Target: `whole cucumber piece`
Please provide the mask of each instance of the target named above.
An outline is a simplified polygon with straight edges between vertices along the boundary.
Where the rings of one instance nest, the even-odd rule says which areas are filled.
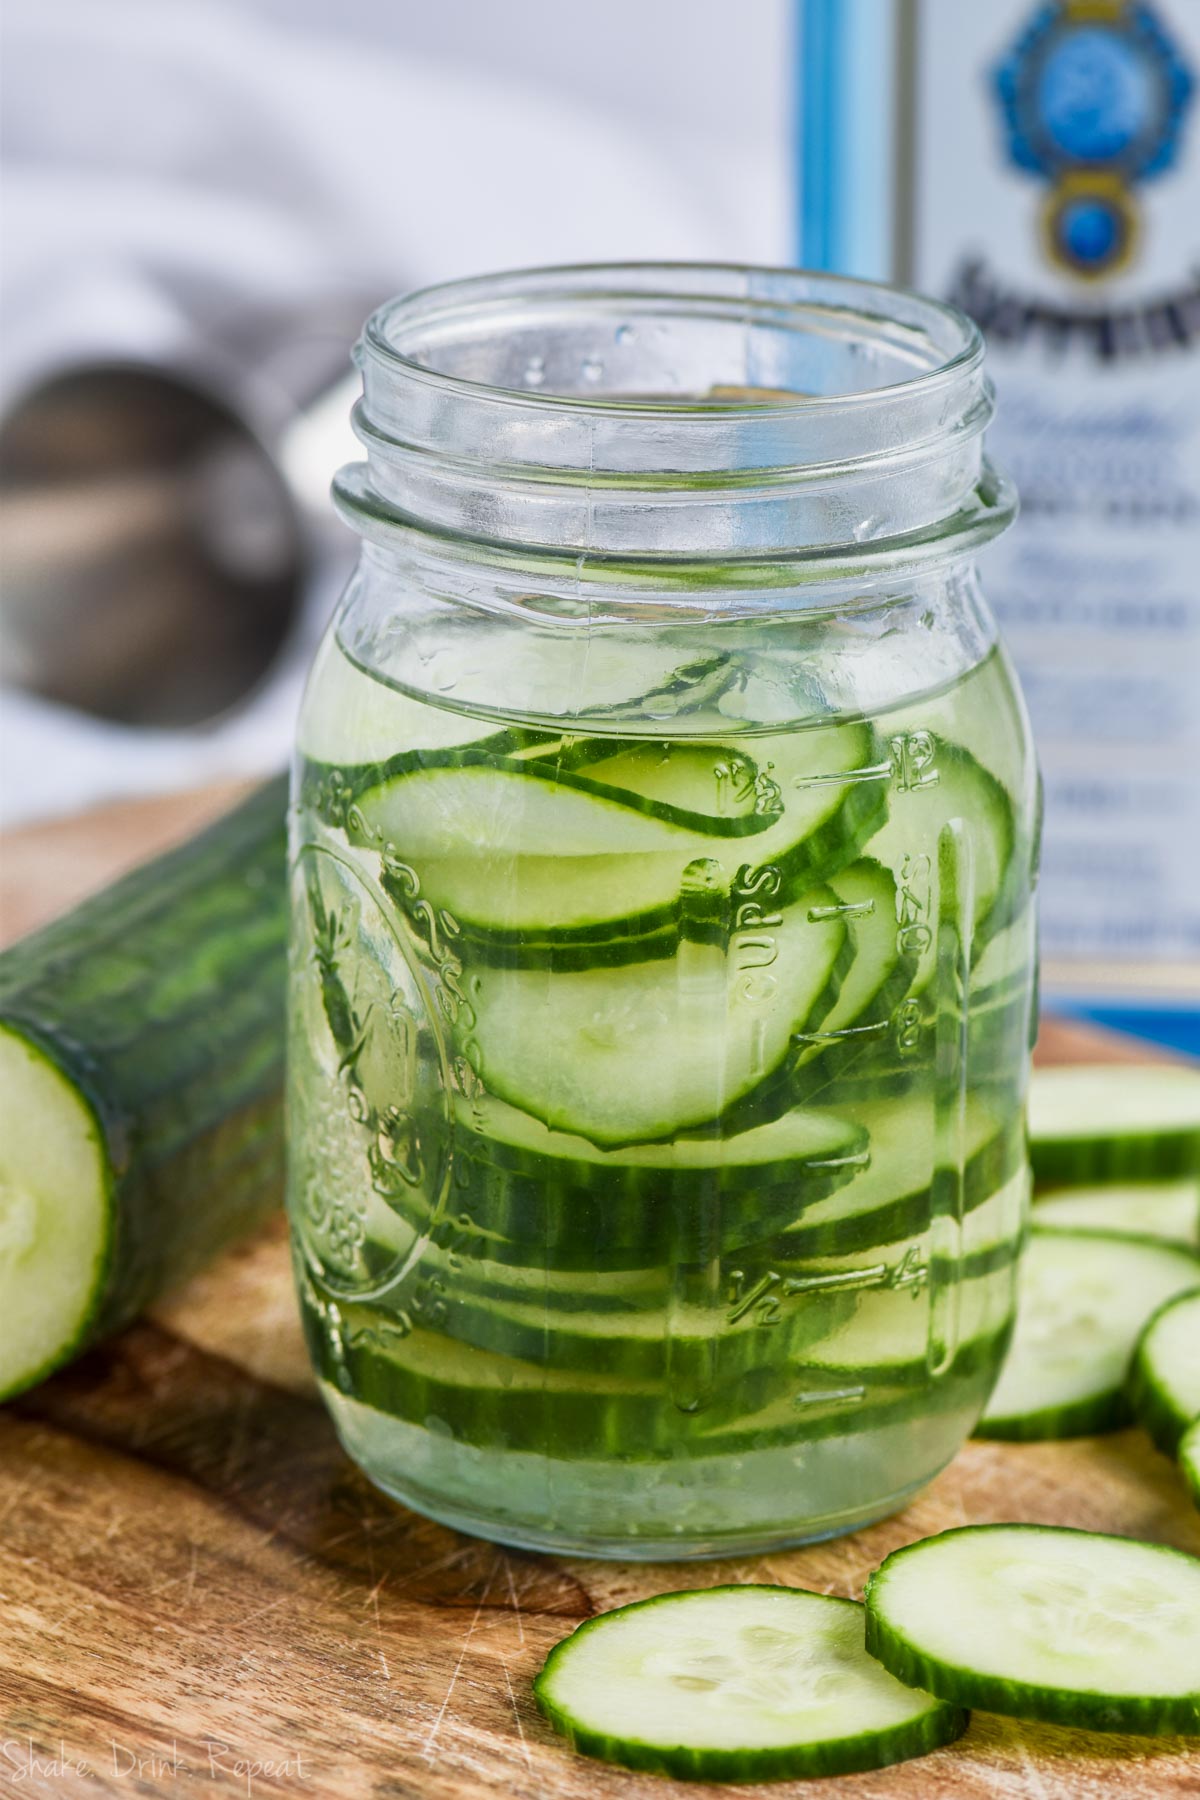
[[[0,955],[0,1399],[19,1393],[128,1320],[282,1201],[284,1017],[287,925],[285,777],[278,777],[192,840],[138,869]]]

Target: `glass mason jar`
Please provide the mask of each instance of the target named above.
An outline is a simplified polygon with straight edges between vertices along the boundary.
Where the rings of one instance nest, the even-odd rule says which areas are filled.
[[[637,266],[539,271],[463,282],[386,304],[365,326],[356,426],[368,454],[334,485],[364,551],[308,682],[295,765],[290,1060],[291,1221],[303,1322],[323,1392],[347,1450],[382,1489],[444,1522],[515,1545],[625,1556],[699,1556],[768,1548],[844,1531],[895,1509],[951,1458],[982,1410],[1006,1344],[1027,1191],[1023,1106],[1032,1019],[1037,782],[1024,710],[977,582],[974,556],[1013,516],[1013,495],[981,455],[991,404],[978,332],[960,313],[910,294],[822,276],[734,268]]]

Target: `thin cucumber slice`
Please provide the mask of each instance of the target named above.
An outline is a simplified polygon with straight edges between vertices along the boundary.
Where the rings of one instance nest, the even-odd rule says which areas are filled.
[[[955,1528],[892,1553],[867,1582],[866,1648],[897,1678],[959,1704],[991,1712],[1090,1730],[1145,1735],[1200,1733],[1200,1559],[1164,1546],[1070,1529],[1018,1524]]]
[[[1178,1460],[1181,1471],[1196,1505],[1200,1509],[1200,1418],[1186,1430],[1178,1447]]]
[[[1162,1064],[1068,1066],[1035,1070],[1030,1086],[1029,1121],[1034,1176],[1040,1186],[1179,1178],[1200,1175],[1200,1071],[1166,1063]]]
[[[673,960],[559,972],[503,966],[476,969],[467,981],[476,1069],[491,1091],[555,1129],[608,1145],[662,1138],[716,1119],[785,1060],[794,1031],[813,1028],[835,1001],[846,965],[847,928],[828,890],[819,888],[771,919],[769,930],[757,934],[751,962],[706,943],[685,946]]]
[[[932,1119],[906,1101],[873,1102],[854,1118],[803,1108],[732,1136],[682,1136],[672,1144],[642,1144],[608,1152],[548,1129],[506,1104],[485,1098],[476,1103],[485,1136],[459,1129],[452,1205],[434,1240],[441,1252],[510,1268],[526,1264],[539,1280],[551,1270],[569,1287],[601,1263],[611,1272],[649,1270],[656,1258],[697,1262],[721,1251],[762,1275],[821,1258],[904,1246],[926,1231],[935,1200],[935,1158]],[[961,1254],[964,1270],[980,1273],[1024,1232],[1026,1187],[1023,1125],[1015,1108],[1007,1119],[981,1098],[968,1106],[963,1177]],[[988,1205],[1003,1189],[1004,1227],[992,1237]]]
[[[796,1109],[738,1134],[688,1133],[671,1142],[649,1141],[608,1149],[576,1134],[550,1129],[541,1119],[483,1093],[469,1101],[456,1097],[457,1145],[464,1157],[524,1176],[541,1187],[572,1192],[595,1191],[608,1203],[624,1192],[643,1203],[660,1201],[671,1193],[697,1199],[712,1187],[735,1193],[793,1183],[810,1175],[836,1183],[851,1179],[864,1164],[867,1136],[864,1127],[830,1112]]]
[[[885,1381],[894,1384],[928,1381],[935,1352],[928,1282],[906,1281],[902,1264],[897,1270],[899,1279],[859,1291],[858,1304],[843,1322],[832,1316],[828,1333],[804,1349],[804,1365],[870,1382]],[[1015,1297],[1015,1254],[1009,1265],[957,1283],[955,1298],[958,1346],[994,1344],[1011,1329]]]
[[[548,1269],[631,1268],[666,1255],[671,1261],[693,1261],[790,1227],[812,1205],[855,1176],[866,1142],[860,1129],[831,1114],[798,1110],[766,1125],[725,1139],[677,1139],[680,1161],[676,1169],[613,1162],[610,1193],[595,1185],[596,1164],[579,1164],[580,1186],[571,1181],[572,1167],[557,1157],[548,1163],[546,1177],[503,1170],[463,1153],[455,1168],[453,1226],[467,1250]],[[561,1182],[554,1172],[565,1167],[569,1177]]]
[[[853,1179],[826,1198],[814,1199],[799,1215],[795,1224],[772,1242],[771,1253],[786,1260],[853,1250],[926,1228],[934,1205],[935,1182],[951,1178],[938,1170],[934,1110],[931,1103],[919,1104],[903,1096],[861,1103],[847,1114],[867,1132],[867,1153]],[[962,1214],[967,1215],[1025,1167],[1024,1124],[1015,1105],[1006,1112],[984,1095],[969,1096],[963,1129]]]
[[[962,1256],[953,1269],[941,1270],[923,1233],[821,1261],[726,1267],[715,1309],[696,1317],[693,1337],[686,1338],[687,1311],[671,1301],[671,1270],[663,1261],[644,1269],[615,1269],[606,1253],[603,1266],[566,1270],[498,1262],[449,1225],[446,1246],[431,1243],[422,1255],[420,1306],[431,1301],[447,1334],[508,1356],[660,1379],[667,1371],[667,1339],[687,1347],[708,1341],[719,1368],[733,1376],[769,1358],[796,1358],[812,1344],[812,1363],[830,1367],[856,1360],[892,1379],[909,1379],[924,1354],[928,1325],[926,1298],[931,1281],[960,1280],[959,1338],[983,1337],[1007,1324],[1014,1267],[1022,1239],[1025,1178],[1022,1174],[966,1217]],[[1003,1275],[994,1285],[982,1278]]]
[[[979,1409],[1004,1350],[1004,1338],[963,1344],[931,1395],[928,1384],[872,1385],[798,1364],[761,1371],[697,1396],[697,1369],[683,1369],[679,1398],[637,1380],[598,1372],[594,1381],[569,1370],[552,1370],[437,1339],[444,1354],[434,1362],[423,1345],[415,1365],[401,1348],[402,1328],[382,1322],[340,1318],[332,1330],[306,1304],[303,1318],[317,1377],[333,1395],[350,1394],[375,1413],[480,1449],[527,1454],[563,1463],[616,1461],[641,1468],[680,1458],[738,1457],[762,1450],[802,1447],[834,1437],[859,1444],[882,1429],[922,1430],[933,1420],[948,1457],[958,1445],[963,1414]]]
[[[794,1036],[798,1065],[840,1049],[845,1036],[886,1035],[893,1006],[906,987],[911,965],[901,947],[896,923],[897,887],[892,872],[873,858],[861,858],[825,883],[849,929],[853,959],[833,1007],[814,1033],[797,1032]]]
[[[467,1267],[484,1266],[493,1280],[521,1279],[523,1268],[541,1282],[553,1275],[558,1286],[591,1291],[606,1270],[622,1292],[635,1278],[646,1279],[666,1263],[704,1261],[750,1238],[765,1238],[791,1224],[806,1207],[852,1179],[865,1162],[866,1136],[862,1128],[831,1113],[799,1109],[734,1137],[698,1136],[604,1152],[584,1140],[556,1133],[504,1104],[484,1097],[473,1107],[497,1134],[486,1139],[460,1123],[447,1208],[435,1224],[428,1256]],[[388,1208],[372,1207],[362,1256],[391,1267],[424,1230],[422,1193],[414,1192],[412,1217],[398,1194]],[[469,1110],[460,1098],[460,1120]]]
[[[848,1109],[860,1101],[909,1094],[927,1081],[930,1062],[935,1058],[939,1026],[938,1010],[929,990],[910,992],[903,1015],[893,1012],[893,1022],[903,1019],[903,1038],[895,1031],[864,1036],[857,1053],[840,1058],[823,1098]],[[973,1070],[1001,1070],[1020,1075],[1022,1108],[1025,1069],[1036,1019],[1033,970],[1028,965],[1003,983],[981,993],[972,989],[964,1017],[945,1017],[939,1022],[948,1036],[964,1035],[966,1065]]]
[[[733,1380],[755,1367],[785,1362],[895,1383],[924,1377],[930,1352],[930,1262],[927,1243],[919,1239],[856,1256],[775,1268],[768,1277],[732,1269],[710,1305],[681,1305],[672,1298],[668,1271],[635,1273],[622,1289],[616,1274],[565,1276],[533,1269],[503,1270],[494,1286],[460,1253],[452,1270],[427,1260],[427,1290],[437,1301],[440,1330],[462,1342],[548,1367],[606,1371],[649,1382],[664,1382],[684,1357],[708,1357],[718,1380]],[[993,1339],[1010,1325],[1019,1239],[1012,1228],[1017,1209],[1001,1193],[977,1212],[991,1220],[988,1239],[1007,1224],[1009,1235],[940,1277],[935,1267],[931,1279],[958,1279],[957,1326],[960,1341]]]
[[[1200,1247],[1200,1182],[1186,1179],[1178,1182],[1130,1183],[1045,1190],[1034,1196],[1034,1220],[1040,1225],[1102,1229]]]
[[[734,1381],[754,1370],[777,1368],[806,1359],[814,1339],[854,1311],[855,1295],[847,1290],[827,1296],[821,1309],[792,1307],[769,1331],[753,1308],[672,1304],[669,1294],[661,1293],[645,1309],[556,1310],[552,1291],[541,1294],[531,1280],[520,1299],[485,1293],[454,1278],[439,1291],[439,1330],[457,1341],[549,1369],[575,1371],[586,1380],[593,1372],[617,1375],[650,1386],[669,1384],[676,1370],[706,1367],[709,1380]]]
[[[890,1054],[894,1037],[893,1015],[910,984],[914,963],[902,950],[896,921],[897,889],[893,873],[872,858],[861,858],[823,883],[832,898],[823,904],[847,923],[851,959],[832,1006],[813,1026],[800,1025],[793,1033],[790,1054],[774,1077],[746,1097],[745,1111],[761,1115],[763,1107],[777,1104],[775,1094],[786,1095],[786,1104],[795,1105],[828,1088],[842,1069],[862,1066],[879,1047]],[[821,902],[812,902],[810,910],[821,914]]]
[[[1130,1374],[1130,1396],[1135,1416],[1165,1455],[1174,1455],[1187,1428],[1200,1414],[1200,1268],[1197,1264],[1198,1289],[1168,1301],[1151,1317],[1138,1342]]]
[[[614,1458],[643,1461],[681,1453],[704,1432],[731,1429],[795,1383],[795,1370],[773,1359],[747,1369],[735,1381],[718,1383],[715,1365],[708,1370],[709,1389],[697,1399],[693,1368],[682,1371],[687,1401],[679,1406],[661,1383],[611,1370],[547,1367],[544,1360],[522,1359],[464,1343],[422,1326],[413,1328],[356,1304],[337,1305],[336,1317],[310,1300],[302,1309],[310,1351],[318,1375],[378,1411],[474,1445],[554,1454],[563,1458]],[[802,1435],[793,1410],[792,1435]]]
[[[966,1714],[894,1680],[863,1649],[863,1608],[853,1601],[802,1590],[748,1584],[666,1594],[591,1618],[553,1649],[533,1684],[536,1703],[555,1729],[583,1753],[635,1769],[692,1780],[742,1782],[791,1779],[880,1768],[927,1752],[956,1739],[966,1729]]]
[[[539,856],[551,844],[565,858],[682,851],[683,863],[705,846],[691,840],[779,835],[783,809],[777,796],[765,811],[744,803],[740,784],[725,811],[716,771],[732,759],[724,748],[682,745],[678,759],[663,762],[659,782],[645,750],[612,757],[611,768],[628,776],[641,756],[645,769],[637,786],[604,779],[609,763],[568,764],[568,755],[496,756],[491,745],[442,753],[418,752],[388,764],[386,781],[361,797],[362,814],[423,869],[429,860],[468,852]],[[708,810],[682,803],[695,798],[706,759]],[[673,780],[679,800],[670,798]]]
[[[603,942],[606,936],[644,935],[675,923],[688,867],[701,861],[710,888],[723,896],[734,928],[741,883],[758,871],[745,899],[782,900],[848,863],[885,815],[887,784],[875,767],[873,735],[865,725],[851,724],[794,735],[775,751],[765,770],[774,791],[773,810],[703,815],[545,762],[448,753],[444,758],[413,758],[411,767],[360,797],[358,836],[368,845],[389,847],[420,871],[423,896],[469,934],[508,943]]]
[[[1003,1370],[975,1435],[1014,1440],[1060,1438],[1113,1429],[1130,1419],[1126,1380],[1136,1341],[1148,1318],[1168,1299],[1198,1285],[1200,1260],[1182,1248],[1116,1233],[1034,1227],[1023,1261],[1015,1336]]]
[[[734,745],[679,739],[664,741],[620,742],[595,738],[570,742],[553,761],[558,779],[568,782],[581,776],[584,791],[606,791],[624,803],[705,832],[721,836],[739,837],[765,830],[779,820],[784,805],[776,783],[745,750]]]

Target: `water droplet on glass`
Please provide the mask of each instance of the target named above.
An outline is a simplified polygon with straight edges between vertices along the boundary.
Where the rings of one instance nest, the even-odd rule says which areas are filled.
[[[624,346],[633,342],[636,335],[634,328],[628,324],[622,324],[617,327],[614,334],[615,343],[619,346]]]
[[[597,383],[603,378],[604,370],[603,362],[598,357],[590,356],[583,362],[581,370],[584,380],[590,383]]]
[[[545,382],[545,365],[544,358],[540,356],[531,356],[527,363],[524,372],[524,383],[530,387],[539,387]]]

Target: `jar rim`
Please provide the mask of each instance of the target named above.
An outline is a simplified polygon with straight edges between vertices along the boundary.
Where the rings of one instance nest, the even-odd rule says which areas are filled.
[[[534,266],[429,285],[385,300],[366,320],[355,358],[361,366],[368,357],[408,380],[462,399],[517,405],[543,415],[564,410],[630,421],[650,419],[681,428],[719,416],[733,425],[771,418],[776,421],[903,403],[974,375],[984,362],[985,346],[979,326],[956,306],[908,288],[819,271],[732,262],[672,262],[628,261]],[[918,333],[935,350],[938,330],[950,339],[944,353],[903,379],[826,393],[794,392],[778,389],[750,398],[563,392],[478,380],[429,365],[399,343],[395,334],[459,316],[481,317],[504,302],[527,302],[533,298],[646,302],[652,298],[678,309],[700,301],[740,307],[750,323],[793,319],[797,333],[817,317],[856,314],[910,335],[913,354]],[[689,278],[731,284],[723,294],[685,286]]]
[[[410,530],[487,555],[623,564],[641,559],[710,564],[869,562],[916,555],[922,560],[994,535],[1012,512],[1011,493],[994,481],[981,445],[993,409],[979,328],[956,308],[909,291],[846,277],[728,263],[594,263],[475,276],[391,299],[370,316],[356,352],[364,389],[352,417],[368,459],[335,478],[335,502],[356,527],[375,533]]]

